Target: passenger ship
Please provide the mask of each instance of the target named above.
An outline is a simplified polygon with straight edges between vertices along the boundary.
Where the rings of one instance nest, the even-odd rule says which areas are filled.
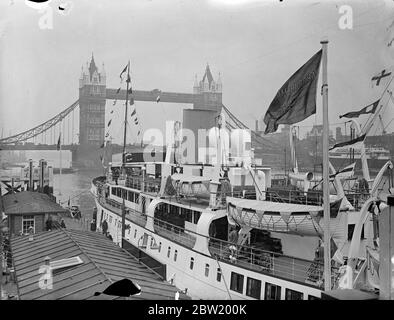
[[[219,139],[212,144],[217,147],[215,155],[204,163],[188,164],[182,161],[170,161],[180,140],[168,144],[165,162],[127,162],[125,152],[123,161],[112,161],[105,176],[94,178],[91,190],[95,197],[96,207],[96,230],[109,233],[114,241],[136,256],[146,265],[194,299],[221,299],[308,300],[319,299],[324,288],[324,278],[331,280],[331,289],[342,288],[351,288],[358,283],[369,281],[370,288],[377,284],[374,269],[369,267],[369,262],[379,257],[376,241],[377,233],[373,225],[376,221],[373,209],[379,211],[385,206],[378,193],[378,188],[385,170],[392,167],[391,161],[385,164],[372,185],[371,192],[363,195],[355,194],[352,203],[348,201],[338,177],[331,179],[336,185],[337,194],[330,195],[329,239],[334,242],[337,248],[331,251],[330,275],[325,278],[323,260],[324,248],[322,239],[328,229],[324,224],[321,192],[310,190],[293,194],[289,191],[283,199],[271,186],[271,170],[255,163],[249,140],[238,153],[226,152],[216,128],[214,134]],[[227,123],[223,113],[217,126]],[[142,288],[150,284],[140,283]]]
[[[112,163],[111,169],[106,177],[95,178],[92,185],[92,192],[96,196],[97,218],[97,226],[100,231],[104,220],[108,222],[108,230],[115,242],[121,243],[122,223],[122,206],[123,200],[126,208],[126,225],[125,240],[137,250],[141,250],[159,263],[166,266],[165,278],[196,299],[309,299],[320,298],[322,287],[322,264],[313,260],[310,253],[302,253],[305,248],[318,245],[318,238],[295,240],[299,235],[297,228],[304,228],[303,232],[314,234],[313,223],[309,218],[309,213],[317,214],[322,211],[322,207],[315,205],[290,204],[273,202],[267,217],[266,225],[258,225],[258,221],[248,218],[252,223],[239,229],[229,224],[229,219],[246,219],[230,211],[236,209],[245,199],[240,198],[246,189],[254,189],[252,179],[259,179],[260,185],[270,186],[270,168],[254,167],[254,171],[260,174],[248,177],[241,167],[229,167],[228,173],[229,180],[214,181],[213,176],[214,166],[190,165],[179,166],[165,163],[126,163],[127,177],[117,176],[122,164]],[[289,234],[270,233],[263,228],[276,226]],[[171,180],[175,182],[175,194],[171,196],[165,190]],[[293,257],[289,254],[296,249],[299,244],[300,257]],[[242,211],[248,214],[259,212],[259,207]],[[286,215],[290,221],[288,230],[285,223]],[[247,178],[243,187],[241,181],[242,176]],[[240,225],[240,221],[235,221],[234,225]],[[288,238],[284,243],[280,237]],[[332,277],[337,277],[336,270]],[[169,179],[166,171],[171,173]],[[228,181],[233,184],[230,188]]]

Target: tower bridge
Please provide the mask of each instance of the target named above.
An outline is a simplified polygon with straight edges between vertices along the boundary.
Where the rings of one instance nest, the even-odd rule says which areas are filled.
[[[35,149],[56,149],[60,135],[62,149],[72,150],[74,166],[96,166],[100,160],[100,147],[105,139],[105,116],[106,100],[124,101],[126,97],[126,90],[120,90],[106,87],[106,75],[104,63],[99,70],[92,54],[90,63],[86,62],[86,67],[82,67],[79,82],[79,99],[52,118],[37,126],[24,132],[0,139],[0,149],[22,149],[26,150]],[[244,124],[233,115],[222,103],[222,83],[219,75],[215,82],[209,66],[207,65],[202,79],[198,82],[196,77],[192,93],[162,92],[158,89],[150,90],[133,90],[131,95],[134,101],[156,102],[160,96],[160,103],[176,103],[193,105],[193,109],[183,109],[183,127],[191,130],[197,135],[198,129],[209,129],[215,126],[215,120],[222,110],[223,107],[229,116],[227,128],[247,128]],[[252,144],[258,144],[270,149],[275,149],[275,146],[256,132],[252,132]]]

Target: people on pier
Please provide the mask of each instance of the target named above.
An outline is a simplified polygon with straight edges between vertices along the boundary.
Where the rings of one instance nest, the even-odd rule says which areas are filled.
[[[62,229],[63,228],[66,229],[66,227],[64,219],[62,217],[60,225]]]
[[[47,231],[51,231],[52,229],[52,217],[50,216],[48,216],[48,218],[46,222],[46,229]]]

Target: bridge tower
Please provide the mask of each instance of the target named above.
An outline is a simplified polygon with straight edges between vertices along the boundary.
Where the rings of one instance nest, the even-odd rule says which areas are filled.
[[[198,130],[203,129],[208,130],[217,125],[216,120],[222,109],[222,84],[220,74],[220,72],[216,81],[215,81],[212,75],[209,65],[207,64],[203,78],[198,82],[196,76],[193,88],[193,94],[195,95],[193,109],[183,109],[183,127],[192,130],[196,138],[195,155],[196,162],[205,162],[205,159],[199,159],[198,144],[203,143],[207,143],[207,141],[198,141]]]
[[[79,143],[82,148],[88,149],[93,146],[99,147],[104,142],[105,126],[105,115],[106,93],[106,73],[103,64],[100,72],[95,63],[93,53],[92,54],[90,64],[86,63],[86,68],[82,66],[81,75],[79,82],[79,106],[80,110],[79,139]]]

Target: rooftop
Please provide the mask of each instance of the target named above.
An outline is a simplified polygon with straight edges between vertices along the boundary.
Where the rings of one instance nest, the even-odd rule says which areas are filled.
[[[135,258],[101,234],[95,232],[91,232],[61,229],[54,231],[45,232],[34,235],[34,241],[29,241],[27,236],[14,237],[11,241],[11,246],[15,269],[20,300],[34,300],[38,299],[47,300],[54,300],[63,299],[70,300],[119,299],[119,297],[104,295],[94,296],[95,291],[101,292],[112,283],[127,278],[138,284],[141,288],[141,295],[127,298],[141,300],[148,299],[173,300],[178,289],[163,280],[155,273],[142,264]],[[38,273],[39,267],[44,264],[44,259],[48,255],[51,259],[51,265],[54,261],[78,256],[84,263],[55,271],[53,277],[53,289],[41,289],[38,284],[42,274]]]
[[[25,214],[48,213],[65,213],[68,211],[55,202],[51,200],[47,194],[27,191],[23,191],[3,196],[2,203],[3,201],[3,209],[6,215],[13,214]]]

